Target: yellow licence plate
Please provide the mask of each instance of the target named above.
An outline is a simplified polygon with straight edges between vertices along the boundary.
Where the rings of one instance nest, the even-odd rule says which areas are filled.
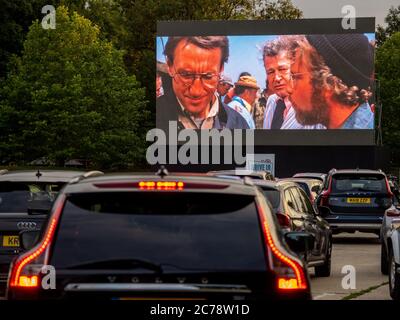
[[[371,198],[347,198],[347,203],[351,203],[366,204],[370,204],[371,202]]]
[[[20,245],[19,240],[19,236],[3,236],[3,240],[2,243],[3,247],[19,247]]]

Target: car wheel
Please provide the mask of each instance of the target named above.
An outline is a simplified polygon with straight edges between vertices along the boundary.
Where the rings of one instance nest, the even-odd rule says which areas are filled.
[[[332,241],[330,241],[327,254],[326,259],[323,265],[315,267],[315,276],[318,277],[329,277],[331,273],[331,259],[332,245]]]
[[[388,257],[386,248],[383,242],[382,241],[381,248],[381,273],[384,275],[388,275],[389,272],[388,267]]]
[[[397,272],[397,270],[400,266],[400,265],[396,263],[394,257],[393,253],[390,254],[389,271],[389,284],[390,294],[393,300],[400,300],[400,273]]]

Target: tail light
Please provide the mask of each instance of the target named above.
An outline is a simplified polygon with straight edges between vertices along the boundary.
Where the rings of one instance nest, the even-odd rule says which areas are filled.
[[[147,190],[170,191],[180,191],[186,189],[224,189],[229,187],[229,185],[216,183],[199,183],[176,181],[150,181],[128,182],[124,181],[122,182],[109,182],[95,183],[94,186],[98,188],[116,189],[132,189]]]
[[[306,274],[299,260],[296,260],[287,253],[280,249],[271,233],[267,218],[262,206],[258,203],[258,210],[262,226],[264,237],[268,251],[268,256],[271,269],[276,273],[276,284],[279,291],[286,292],[292,290],[307,290],[308,286]]]
[[[387,178],[385,178],[386,186],[388,193],[391,199],[393,196],[393,194],[390,187],[389,182]]]
[[[332,178],[330,178],[329,185],[327,190],[321,192],[321,196],[319,206],[328,206],[329,204],[329,197],[331,193],[332,183]]]
[[[18,257],[12,265],[9,278],[9,287],[30,288],[39,288],[39,276],[42,266],[47,264],[49,249],[50,246],[54,237],[55,231],[64,205],[65,199],[64,195],[61,194],[54,205],[55,209],[50,219],[45,233],[40,243],[30,250]]]
[[[399,211],[395,209],[391,209],[386,211],[386,216],[391,217],[400,217],[400,211]]]
[[[282,228],[290,228],[291,226],[291,221],[289,217],[286,214],[278,212],[276,215],[279,223]]]

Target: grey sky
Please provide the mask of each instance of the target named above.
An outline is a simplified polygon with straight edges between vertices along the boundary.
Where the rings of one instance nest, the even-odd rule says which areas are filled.
[[[388,13],[390,7],[400,5],[400,0],[292,0],[293,4],[303,11],[304,18],[337,18],[343,16],[341,12],[343,6],[347,5],[351,5],[355,7],[357,17],[376,17],[376,24],[384,24],[384,19]]]

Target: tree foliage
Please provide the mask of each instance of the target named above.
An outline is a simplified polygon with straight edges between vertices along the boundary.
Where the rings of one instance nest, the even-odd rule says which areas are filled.
[[[399,114],[400,106],[400,67],[400,32],[396,32],[386,40],[382,46],[378,48],[376,58],[376,67],[377,79],[379,80],[380,94],[382,105],[382,115],[383,141],[385,145],[389,146],[392,150],[399,150],[400,146],[400,118]],[[400,161],[400,153],[397,151],[396,159],[397,157]]]
[[[400,32],[400,5],[396,8],[392,6],[389,10],[389,12],[385,19],[386,24],[388,25],[386,27],[379,25],[378,25],[376,34],[377,44],[379,46],[381,46],[386,40],[389,37],[396,32]]]
[[[31,160],[43,156],[61,163],[68,158],[84,158],[93,160],[102,167],[109,166],[116,163],[132,163],[138,160],[138,156],[144,154],[144,133],[141,126],[147,115],[144,90],[140,88],[134,76],[128,76],[123,61],[123,52],[115,49],[109,41],[99,39],[100,28],[76,13],[70,14],[66,8],[61,6],[57,10],[56,29],[44,30],[38,21],[34,22],[29,31],[21,57],[15,57],[12,62],[13,69],[0,92],[2,98],[0,104],[0,134],[3,138],[0,144],[0,151],[14,160]]]

